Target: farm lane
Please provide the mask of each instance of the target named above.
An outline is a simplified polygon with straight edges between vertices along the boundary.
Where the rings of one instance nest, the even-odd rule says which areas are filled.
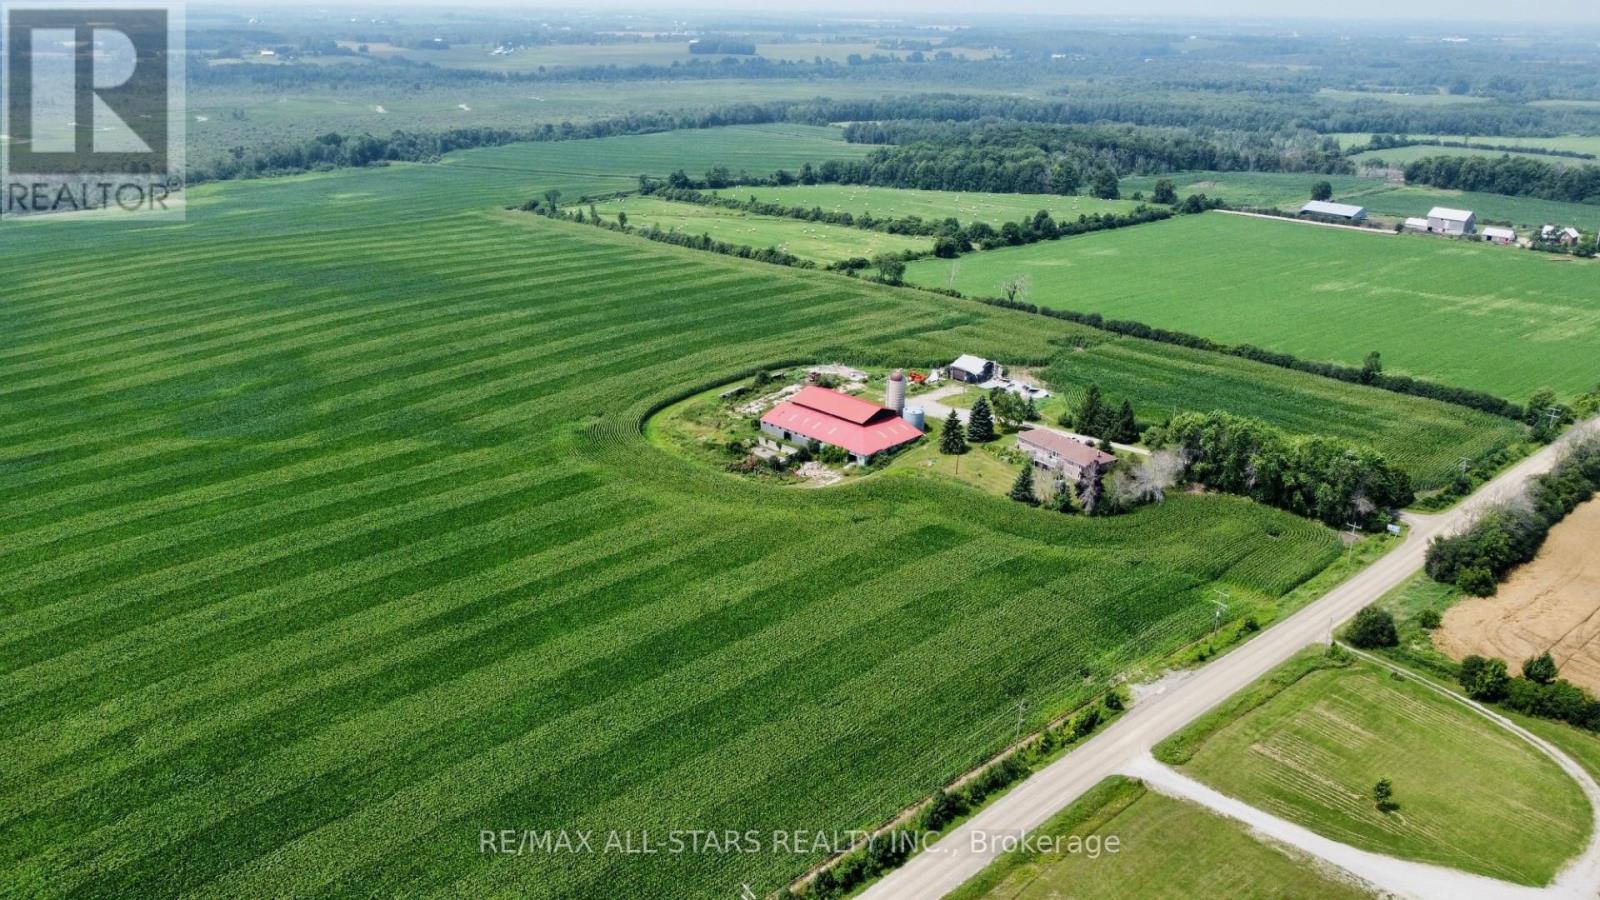
[[[1422,569],[1430,539],[1464,527],[1476,513],[1521,491],[1529,479],[1552,469],[1566,446],[1584,434],[1595,432],[1598,419],[1574,426],[1561,440],[1520,461],[1446,514],[1407,517],[1408,534],[1400,546],[1309,605],[1176,684],[1134,705],[1123,717],[1061,759],[1039,771],[1009,793],[871,887],[863,896],[877,900],[906,897],[932,898],[945,896],[974,876],[998,856],[997,842],[1033,832],[1100,781],[1121,771],[1151,751],[1155,744],[1186,726],[1309,645],[1329,640],[1335,627]],[[1588,884],[1587,897],[1600,893],[1600,884]]]

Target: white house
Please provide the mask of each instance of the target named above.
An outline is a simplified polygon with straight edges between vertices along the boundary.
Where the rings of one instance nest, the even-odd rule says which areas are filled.
[[[1435,206],[1428,214],[1429,232],[1457,236],[1474,234],[1476,226],[1475,214],[1470,211]]]
[[[1361,206],[1314,200],[1304,204],[1300,210],[1300,215],[1353,222],[1361,222],[1367,218],[1367,211]]]
[[[1493,226],[1486,226],[1481,232],[1483,240],[1503,245],[1508,245],[1514,243],[1516,239],[1516,232],[1509,228]]]

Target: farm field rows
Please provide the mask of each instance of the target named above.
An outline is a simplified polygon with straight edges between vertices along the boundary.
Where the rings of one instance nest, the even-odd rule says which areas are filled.
[[[25,894],[242,896],[286,893],[657,894],[665,883],[689,896],[724,897],[745,881],[772,891],[819,858],[768,854],[492,858],[478,849],[482,828],[848,828],[875,824],[1009,741],[1018,697],[1039,714],[1098,694],[1114,673],[1205,633],[1213,585],[1278,597],[1327,565],[1340,550],[1328,529],[1242,500],[1184,496],[1114,521],[1061,516],[921,479],[870,478],[834,491],[792,491],[743,482],[655,451],[638,422],[659,403],[783,360],[846,358],[924,366],[964,351],[1040,364],[1084,329],[987,307],[689,251],[517,212],[457,210],[497,194],[547,185],[536,169],[415,166],[208,189],[184,226],[119,232],[41,226],[8,232],[8,301],[0,311],[5,517],[0,526],[0,879]],[[66,247],[86,269],[120,274],[89,298],[57,265]]]
[[[1218,790],[1333,839],[1378,852],[1449,866],[1523,884],[1544,884],[1586,844],[1591,824],[1588,803],[1578,785],[1538,750],[1475,713],[1413,681],[1392,679],[1383,669],[1359,664],[1310,672],[1266,702],[1206,737],[1183,770]],[[1380,779],[1391,780],[1398,811],[1378,811],[1371,792]]]
[[[1286,848],[1260,841],[1243,827],[1198,806],[1148,790],[1136,780],[1116,778],[1099,785],[1041,829],[1040,834],[1099,841],[1098,849],[1114,836],[1120,846],[1117,852],[1079,850],[1007,855],[953,895],[949,900],[1050,900],[1069,896],[1078,900],[1116,900],[1130,897],[1183,899],[1204,896],[1259,900],[1289,897],[1315,897],[1321,900],[1355,900],[1372,894]]]
[[[734,199],[743,200],[753,196],[763,202],[774,202],[807,209],[819,207],[830,212],[869,213],[878,218],[916,216],[932,221],[954,217],[964,225],[983,220],[996,227],[1004,223],[1030,218],[1041,209],[1048,210],[1057,221],[1075,220],[1081,215],[1110,212],[1125,213],[1140,205],[1130,200],[1102,200],[1083,195],[1011,194],[919,190],[855,185],[797,185],[785,187],[738,187],[716,192]]]
[[[955,287],[969,295],[998,296],[1002,281],[1021,274],[1031,277],[1030,302],[1193,333],[1227,343],[1248,343],[1305,358],[1359,366],[1368,352],[1381,351],[1387,371],[1487,391],[1518,400],[1546,385],[1569,397],[1592,388],[1600,375],[1589,364],[1600,333],[1600,300],[1590,286],[1596,269],[1582,261],[1563,261],[1521,250],[1414,236],[1373,235],[1208,212],[1168,222],[965,256],[956,271]],[[942,259],[912,262],[905,277],[914,283],[942,287],[951,283],[951,263]],[[1242,248],[1248,248],[1253,265],[1242,271],[1233,263]],[[1129,279],[1130,266],[1139,268],[1139,280]]]
[[[1308,173],[1188,172],[1171,175],[1180,197],[1197,192],[1224,199],[1232,205],[1297,210],[1310,198],[1311,185],[1325,179],[1334,187],[1334,200],[1365,206],[1370,214],[1397,220],[1412,216],[1423,216],[1436,204],[1474,210],[1481,220],[1508,222],[1523,229],[1550,223],[1589,222],[1600,216],[1600,206],[1396,184],[1377,178],[1358,176],[1325,176]],[[1142,176],[1122,180],[1121,191],[1126,195],[1137,189],[1148,193],[1158,177]]]
[[[932,246],[932,238],[897,235],[845,226],[780,217],[755,215],[725,208],[662,200],[652,197],[630,196],[597,204],[596,211],[607,221],[616,221],[618,213],[625,213],[629,225],[637,228],[655,226],[664,231],[676,231],[693,235],[708,234],[715,239],[737,245],[748,245],[758,249],[772,247],[821,264],[831,263],[854,257],[870,258],[879,254],[928,251]]]
[[[1134,339],[1120,339],[1061,354],[1041,375],[1072,409],[1089,384],[1097,384],[1115,401],[1130,399],[1141,422],[1155,424],[1178,412],[1222,410],[1261,419],[1293,433],[1337,436],[1372,445],[1409,474],[1419,489],[1439,487],[1455,474],[1461,457],[1475,458],[1520,439],[1523,428],[1509,420],[1459,407],[1283,369],[1243,359]]]

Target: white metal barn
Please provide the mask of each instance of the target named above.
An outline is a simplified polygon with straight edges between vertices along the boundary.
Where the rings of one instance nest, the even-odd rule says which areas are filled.
[[[1326,219],[1345,221],[1354,223],[1365,221],[1368,214],[1364,207],[1353,205],[1322,201],[1309,201],[1300,210],[1300,215]]]
[[[1475,214],[1470,211],[1435,206],[1428,214],[1429,231],[1433,233],[1458,236],[1474,234],[1476,228]]]

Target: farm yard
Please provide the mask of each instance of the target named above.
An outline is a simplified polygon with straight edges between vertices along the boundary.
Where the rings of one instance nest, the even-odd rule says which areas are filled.
[[[1192,333],[1227,343],[1247,343],[1300,357],[1358,366],[1369,351],[1381,351],[1387,371],[1495,393],[1519,401],[1546,385],[1569,398],[1594,387],[1595,374],[1586,364],[1600,335],[1600,303],[1591,287],[1593,271],[1586,263],[1496,247],[1417,236],[1388,237],[1213,213],[1178,220],[967,256],[956,270],[955,287],[969,295],[998,296],[1003,281],[1021,275],[1030,278],[1029,302]],[[911,263],[905,278],[913,283],[943,287],[952,282],[950,261],[933,259]],[[1248,247],[1253,265],[1243,270],[1233,264],[1239,249]],[[1137,284],[1129,279],[1130,266],[1141,274]]]
[[[1340,553],[1336,535],[1319,525],[1234,498],[1185,495],[1115,520],[1052,516],[957,486],[912,479],[865,479],[835,491],[801,492],[733,480],[652,448],[639,423],[656,406],[785,359],[848,358],[885,364],[947,360],[959,350],[1041,364],[1088,329],[967,303],[652,244],[627,236],[493,208],[555,187],[576,193],[604,184],[597,142],[466,153],[449,163],[205,187],[181,226],[80,231],[39,222],[10,232],[0,368],[4,431],[0,684],[0,871],[21,893],[253,895],[286,891],[594,893],[724,895],[743,881],[774,890],[817,859],[766,855],[494,859],[478,852],[482,828],[866,827],[883,820],[1008,742],[1019,697],[1040,715],[1098,696],[1111,676],[1206,632],[1213,586],[1276,598],[1321,570]],[[85,265],[127,274],[87,299],[56,265],[69,250]],[[718,134],[694,134],[685,153],[710,154]]]
[[[1110,396],[1130,399],[1141,422],[1155,424],[1179,412],[1222,410],[1261,419],[1293,433],[1330,435],[1368,443],[1408,473],[1421,491],[1441,486],[1456,474],[1461,457],[1477,458],[1521,439],[1523,428],[1507,419],[1447,404],[1301,373],[1239,358],[1131,338],[1121,338],[1061,354],[1041,374],[1071,409],[1089,384],[1097,384]]]
[[[824,265],[856,257],[868,258],[887,253],[926,252],[932,249],[932,238],[904,236],[846,226],[772,216],[757,215],[726,208],[663,200],[646,196],[630,196],[597,204],[596,210],[607,222],[615,222],[619,213],[625,214],[629,225],[636,228],[655,227],[663,231],[675,231],[690,235],[706,234],[715,240],[762,249],[770,247]]]
[[[1159,177],[1172,178],[1180,197],[1199,192],[1226,201],[1233,206],[1298,210],[1310,197],[1311,186],[1319,181],[1329,181],[1336,200],[1364,206],[1371,215],[1395,222],[1411,216],[1424,216],[1430,208],[1440,205],[1474,210],[1482,221],[1507,222],[1523,230],[1549,223],[1593,222],[1597,211],[1593,205],[1399,184],[1376,177],[1298,173],[1223,172],[1187,172],[1161,176],[1139,176],[1122,179],[1120,191],[1126,196],[1139,189],[1148,194]],[[1390,151],[1377,152],[1386,158]]]
[[[1127,213],[1138,207],[1139,203],[1128,200],[1101,200],[1086,195],[1014,194],[975,192],[933,191],[854,185],[797,185],[781,187],[737,187],[714,192],[731,199],[744,200],[753,197],[760,201],[807,209],[820,208],[828,212],[847,212],[858,216],[866,212],[879,219],[917,216],[932,222],[954,217],[964,225],[985,221],[993,227],[1030,218],[1041,209],[1048,210],[1056,221],[1075,220],[1078,216],[1100,213]]]
[[[1586,844],[1592,823],[1586,799],[1578,785],[1538,750],[1463,706],[1415,682],[1391,678],[1383,669],[1361,663],[1309,671],[1257,705],[1242,700],[1237,719],[1214,716],[1174,742],[1189,744],[1183,771],[1224,793],[1341,842],[1395,856],[1440,864],[1521,884],[1543,885]],[[1380,811],[1372,797],[1378,780],[1390,779],[1398,810]]]

